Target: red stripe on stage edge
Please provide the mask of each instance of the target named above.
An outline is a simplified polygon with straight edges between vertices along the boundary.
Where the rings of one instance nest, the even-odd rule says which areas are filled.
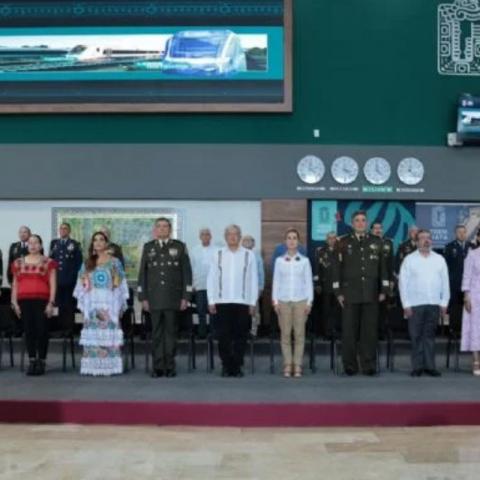
[[[172,402],[164,403],[118,402],[54,401],[30,401],[0,400],[0,423],[61,423],[123,425],[158,425],[264,427],[334,427],[403,426],[472,425],[480,425],[480,402],[474,403],[347,403],[342,404],[326,403],[305,404],[239,403],[186,403]]]

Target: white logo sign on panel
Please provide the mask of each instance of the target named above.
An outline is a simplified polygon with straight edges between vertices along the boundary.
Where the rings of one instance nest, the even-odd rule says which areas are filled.
[[[438,6],[438,72],[442,75],[480,76],[480,0],[455,0],[451,3],[443,3]]]

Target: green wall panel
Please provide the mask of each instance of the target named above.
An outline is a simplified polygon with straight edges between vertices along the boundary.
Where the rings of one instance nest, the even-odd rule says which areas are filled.
[[[0,142],[83,142],[238,143],[288,143],[438,145],[445,144],[446,132],[455,128],[455,108],[458,95],[463,92],[480,93],[480,77],[440,76],[437,72],[437,5],[444,2],[433,0],[294,0],[294,114],[175,114],[153,115],[0,115]],[[321,139],[312,139],[313,128],[320,128]]]

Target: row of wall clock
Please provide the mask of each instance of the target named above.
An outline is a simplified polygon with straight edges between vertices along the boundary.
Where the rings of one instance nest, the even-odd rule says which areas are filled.
[[[330,171],[333,178],[338,184],[347,185],[352,183],[359,177],[360,169],[358,162],[354,158],[347,156],[340,156],[333,161]],[[326,168],[324,163],[320,158],[313,155],[308,155],[300,160],[297,166],[297,172],[300,179],[307,184],[315,184],[320,182],[323,178],[326,172]],[[389,181],[393,172],[390,164],[385,158],[379,157],[374,157],[367,160],[363,168],[363,173],[367,181],[374,185],[382,185]],[[410,186],[419,184],[423,180],[425,172],[424,165],[419,159],[413,157],[409,157],[401,160],[398,165],[397,170],[398,179],[405,184]]]

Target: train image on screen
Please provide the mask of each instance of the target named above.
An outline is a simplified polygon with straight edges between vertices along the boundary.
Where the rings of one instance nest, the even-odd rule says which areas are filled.
[[[247,69],[245,52],[242,47],[240,37],[230,30],[194,30],[190,31],[181,31],[174,34],[167,42],[165,50],[165,55],[162,62],[162,72],[171,73],[189,76],[189,75],[222,76],[244,71]]]
[[[75,62],[86,62],[115,59],[126,59],[157,57],[162,53],[158,50],[124,49],[117,49],[109,47],[104,47],[96,45],[77,45],[69,51],[65,58]]]

